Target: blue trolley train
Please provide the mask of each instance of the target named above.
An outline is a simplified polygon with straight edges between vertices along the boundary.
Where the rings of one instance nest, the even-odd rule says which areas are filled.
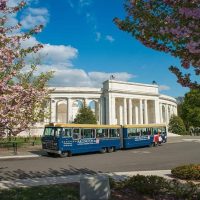
[[[62,157],[71,156],[72,154],[76,154],[92,152],[97,152],[99,151],[103,153],[108,152],[112,152],[121,149],[126,149],[147,146],[151,146],[153,143],[154,136],[159,130],[163,130],[163,134],[167,135],[166,128],[164,124],[140,125],[128,125],[124,126],[116,125],[106,125],[84,124],[67,124],[51,123],[45,126],[44,133],[42,137],[42,147],[49,155],[58,154]]]

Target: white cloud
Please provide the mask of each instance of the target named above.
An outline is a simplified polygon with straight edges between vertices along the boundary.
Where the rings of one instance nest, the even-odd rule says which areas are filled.
[[[58,65],[58,64],[62,66],[63,64],[65,67],[69,67],[73,65],[72,64],[71,60],[76,58],[78,54],[78,50],[75,48],[69,45],[65,46],[66,45],[59,45],[43,44],[41,43],[43,46],[44,47],[35,54],[32,54],[28,56],[27,60],[33,59],[38,57],[38,55],[41,59],[41,62],[44,64],[54,65],[54,64]],[[23,48],[33,47],[35,45],[41,42],[37,41],[35,37],[32,37],[29,39],[21,42]]]
[[[73,5],[72,0],[68,0],[68,3],[71,8],[74,8],[74,3]]]
[[[111,73],[99,72],[89,72],[88,75],[89,76],[91,81],[95,83],[97,81],[102,83],[104,81],[110,79],[111,76],[114,76],[114,79],[117,80],[123,81],[127,81],[134,77],[135,76],[126,72],[115,72]]]
[[[48,15],[48,10],[45,8],[28,8],[28,12],[32,14],[33,15]]]
[[[54,68],[53,70],[55,71],[54,77],[49,83],[50,86],[70,86],[89,87],[102,87],[102,83],[110,78],[111,74],[115,76],[115,80],[127,81],[134,77],[132,74],[129,74],[125,72],[106,73],[104,72],[90,72],[88,73],[86,72],[82,69],[77,69],[73,68],[67,69],[60,69],[59,65],[57,69]]]
[[[101,38],[101,33],[100,32],[96,32],[96,41],[99,41]]]
[[[8,6],[13,7],[17,6],[22,0],[8,0]],[[25,0],[25,2],[29,5],[33,3],[33,4],[37,4],[39,0]]]
[[[37,41],[35,37],[30,37],[29,39],[21,41],[21,44],[23,48],[33,47],[35,45],[39,43],[39,41]]]
[[[67,46],[63,45],[59,45],[43,44],[44,48],[37,53],[28,58],[30,59],[37,58],[38,55],[41,59],[42,64],[38,66],[38,69],[37,73],[43,72],[51,70],[55,71],[53,79],[49,82],[50,86],[74,86],[97,87],[101,87],[104,81],[109,79],[112,74],[115,78],[115,80],[127,81],[135,77],[135,76],[126,72],[114,72],[110,73],[102,72],[87,72],[82,69],[78,69],[74,67],[72,62],[78,55],[78,50],[70,45]],[[30,39],[22,42],[22,47],[25,48],[31,47],[39,43],[34,36],[30,38]]]
[[[87,72],[82,69],[78,69],[73,66],[73,61],[78,55],[78,49],[75,48],[69,45],[61,45],[43,44],[44,48],[43,48],[35,54],[30,55],[27,59],[27,61],[34,60],[34,58],[40,57],[42,65],[38,65],[38,69],[37,73],[48,71],[52,70],[55,71],[54,78],[50,82],[50,86],[79,86],[98,87],[102,87],[102,82],[109,79],[111,75],[114,75],[116,80],[127,81],[134,77],[133,75],[125,72],[115,72],[109,73],[92,71],[94,72]],[[48,22],[49,14],[48,10],[45,8],[32,8],[28,7],[22,15],[21,22],[24,28],[29,29],[38,24],[44,24],[44,25]],[[99,32],[97,30],[95,17],[88,12],[84,11],[86,15],[86,19],[89,24],[93,26],[94,33],[96,33],[96,41],[100,40],[105,37]],[[87,0],[77,0],[75,5],[73,0],[67,2],[71,3],[71,8],[79,4],[79,8],[86,11],[86,6],[90,6],[93,1]],[[32,37],[26,41],[22,41],[22,47],[25,48],[31,47],[39,43],[35,37]],[[10,24],[15,24],[17,21],[16,15],[13,15],[10,21]],[[21,0],[10,0],[11,5],[15,6]],[[37,2],[37,0],[29,0],[29,3]],[[27,64],[26,71],[31,64]],[[107,39],[113,40],[113,38],[109,38]]]
[[[116,40],[110,35],[106,35],[106,38],[105,39],[110,42],[114,42]]]
[[[71,59],[73,59],[77,57],[78,51],[77,49],[71,46],[60,45],[56,45],[44,44],[44,48],[41,49],[38,53],[43,56],[45,64],[46,63],[52,64],[57,63],[64,63],[69,66],[72,66],[71,61]]]
[[[21,20],[22,27],[25,29],[30,29],[37,25],[41,25],[41,24],[45,26],[49,20],[49,14],[47,9],[45,8],[28,8],[25,13],[25,14],[22,15]]]
[[[92,0],[79,0],[79,3],[81,7],[88,6],[90,6],[92,4]]]
[[[166,85],[159,85],[159,91],[170,90],[170,87]]]

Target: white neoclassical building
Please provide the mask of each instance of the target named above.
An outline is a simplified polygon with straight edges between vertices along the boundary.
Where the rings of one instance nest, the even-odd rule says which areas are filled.
[[[118,125],[134,124],[164,123],[168,124],[170,118],[173,114],[177,115],[177,104],[175,99],[169,96],[159,94],[158,85],[143,84],[139,83],[125,82],[113,80],[108,80],[103,83],[102,88],[74,87],[55,87],[50,96],[49,106],[51,114],[50,119],[46,119],[45,122],[72,123],[79,109],[84,103],[88,106],[93,110],[95,114],[99,124],[120,124]]]

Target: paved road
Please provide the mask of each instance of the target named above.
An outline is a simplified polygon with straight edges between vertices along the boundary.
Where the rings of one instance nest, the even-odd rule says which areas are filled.
[[[22,160],[16,160],[0,161],[0,180],[12,180],[18,178],[31,178],[35,177],[56,176],[70,175],[84,173],[109,172],[124,172],[131,171],[154,170],[165,170],[170,169],[178,165],[192,163],[200,163],[200,139],[191,140],[187,139],[185,140],[173,140],[168,143],[158,147],[146,148],[135,149],[118,151],[113,153],[99,154],[101,153],[82,155],[78,155],[66,158],[54,158],[45,156],[38,158],[34,159]]]

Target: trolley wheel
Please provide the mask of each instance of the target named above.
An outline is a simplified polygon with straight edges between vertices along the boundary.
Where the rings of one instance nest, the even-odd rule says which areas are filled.
[[[71,151],[68,151],[68,157],[71,157],[72,155]]]
[[[156,143],[155,141],[153,144],[154,147],[157,147],[158,145],[157,141]]]
[[[108,148],[103,147],[100,151],[102,153],[106,153],[107,149]]]
[[[114,151],[114,147],[109,147],[108,149],[108,153],[110,153]]]
[[[54,156],[56,154],[49,152],[47,152],[48,156]]]
[[[149,144],[149,147],[153,147],[154,145],[154,143]]]
[[[64,158],[68,156],[68,152],[62,152],[60,155],[61,158]]]

